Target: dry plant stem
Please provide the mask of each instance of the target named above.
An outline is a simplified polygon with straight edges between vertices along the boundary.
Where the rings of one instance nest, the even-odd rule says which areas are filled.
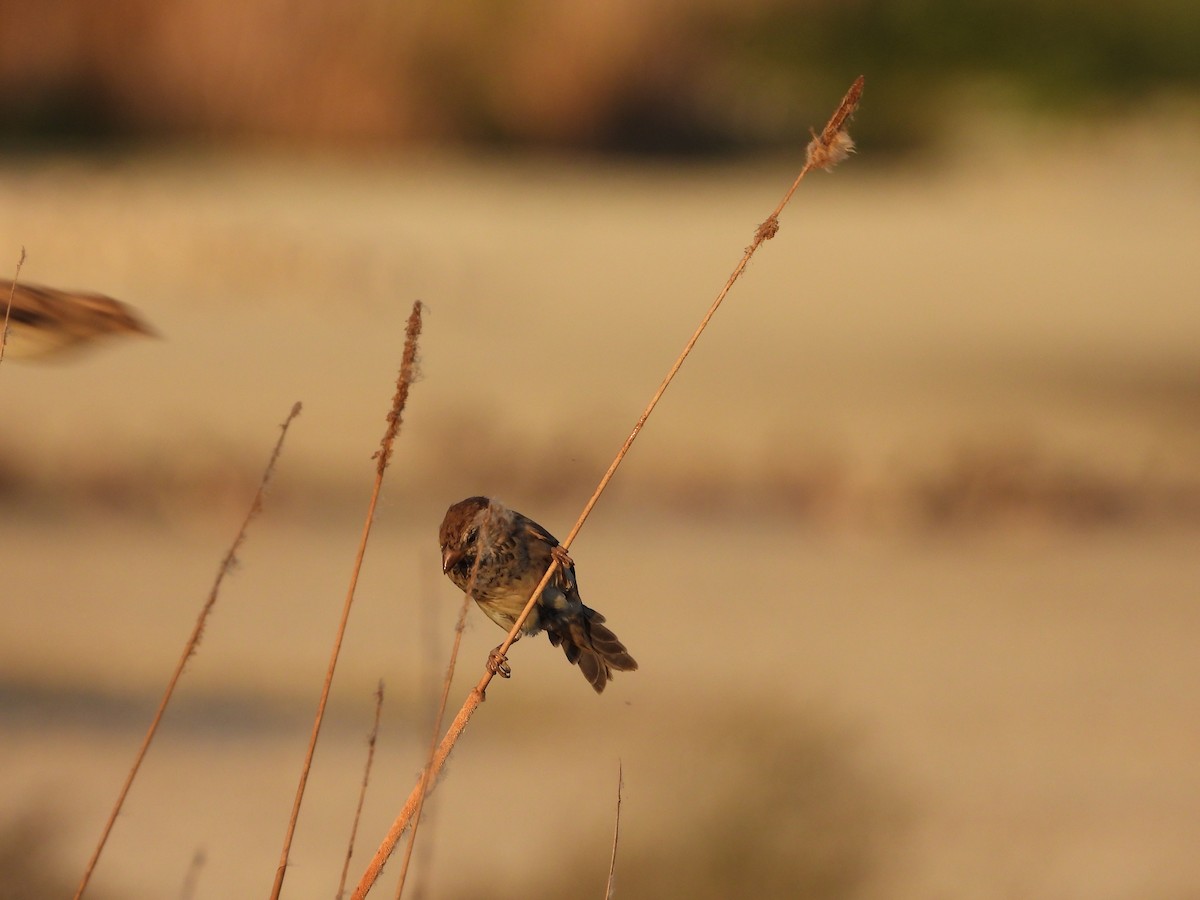
[[[303,763],[297,790],[287,827],[283,846],[270,897],[276,900],[280,895],[297,822],[328,700],[331,687],[371,530],[386,468],[390,460],[395,439],[398,434],[411,383],[416,373],[418,339],[421,332],[423,305],[416,300],[407,323],[405,344],[395,392],[387,418],[388,426],[376,455],[376,477],[352,571],[349,585],[319,700],[312,731]]]
[[[234,566],[238,552],[246,537],[249,525],[262,510],[265,491],[277,464],[288,429],[294,419],[300,414],[301,404],[296,402],[282,426],[280,434],[265,469],[251,506],[233,542],[221,563],[214,583],[199,615],[131,767],[74,896],[78,900],[84,893],[100,856],[145,757],[188,661],[199,645],[209,615],[215,605],[224,578]]]
[[[609,871],[606,886],[606,900],[613,900],[615,889],[615,872],[619,839],[623,785],[623,767],[619,762],[618,775],[618,785],[614,829]]]
[[[5,310],[3,325],[0,329],[0,363],[4,360],[6,350],[11,310],[14,300],[16,287],[23,264],[26,258],[26,252],[24,246],[22,246],[16,267]]]
[[[395,895],[397,899],[402,896],[420,823],[425,800],[431,791],[432,785],[430,780],[433,769],[433,759],[436,753],[440,734],[460,647],[479,563],[478,557],[470,575],[457,620],[454,639],[431,732],[431,737],[426,764],[423,770],[410,832],[402,863]],[[484,540],[486,540],[486,522]]]
[[[807,174],[819,165],[814,162],[813,146],[831,148],[859,104],[865,80],[861,75],[853,84],[820,134],[814,136],[808,159],[793,182],[768,218],[758,226],[751,244],[746,247],[740,260],[653,395],[596,488],[562,546],[569,548],[661,398],[722,303],[761,245],[778,232],[778,218]],[[352,896],[356,900],[366,896],[403,831],[407,828],[418,805],[422,783],[436,778],[449,754],[481,702],[495,673],[487,668],[478,683],[465,700],[432,760],[432,770],[424,774],[396,819]],[[554,559],[533,591],[525,607],[503,642],[495,652],[500,660],[507,653],[537,600],[559,566],[558,560]]]
[[[355,841],[368,786],[380,724],[384,694],[384,683],[380,679],[375,696],[376,701],[373,725],[368,738],[368,752],[359,794],[348,842],[347,850],[336,896],[340,900],[344,895],[350,862],[353,855]]]
[[[750,245],[746,247],[741,258],[653,395],[588,501],[575,524],[562,544],[564,551],[570,547],[650,416],[722,303],[761,245],[778,232],[778,218],[807,174],[815,167],[810,148],[809,158],[771,214],[757,229]],[[824,147],[832,146],[857,107],[863,90],[864,77],[859,75],[820,134],[814,137],[813,142]],[[502,657],[512,644],[537,600],[558,566],[554,559],[497,653]]]

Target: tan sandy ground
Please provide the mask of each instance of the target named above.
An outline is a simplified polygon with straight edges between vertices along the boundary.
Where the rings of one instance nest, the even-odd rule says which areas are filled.
[[[693,891],[687,875],[765,895],[912,897],[1184,897],[1200,892],[1199,532],[1190,495],[1199,479],[1200,171],[1194,145],[1100,143],[1084,158],[1054,147],[1026,165],[1006,155],[919,172],[874,170],[858,162],[808,185],[699,348],[576,547],[585,599],[605,612],[644,666],[598,699],[542,639],[514,650],[515,680],[495,687],[439,794],[427,868],[429,896],[539,895],[577,871],[586,882],[563,896],[601,892],[618,758],[626,776],[622,897]],[[292,401],[306,403],[285,451],[279,492],[254,531],[99,872],[97,887],[121,897],[177,897],[194,852],[206,853],[196,897],[264,896],[271,880],[320,677],[342,599],[410,300],[429,303],[423,366],[371,548],[285,896],[332,897],[359,776],[373,684],[383,676],[391,698],[362,839],[371,846],[412,784],[424,739],[418,696],[448,639],[457,594],[437,573],[433,531],[444,505],[474,491],[495,492],[562,534],[674,353],[791,176],[789,163],[735,172],[401,161],[368,165],[179,159],[112,165],[10,165],[0,178],[3,246],[29,248],[28,280],[104,291],[139,306],[166,337],[111,346],[62,365],[0,365],[0,457],[9,499],[0,522],[1,807],[52,810],[66,882],[77,874],[248,498],[252,479]],[[500,633],[474,613],[464,663],[471,674]]]

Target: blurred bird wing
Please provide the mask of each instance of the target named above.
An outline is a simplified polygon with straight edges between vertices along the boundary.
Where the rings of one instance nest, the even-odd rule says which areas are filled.
[[[10,280],[0,280],[0,326],[6,321],[12,330],[9,352],[16,356],[30,357],[51,355],[85,344],[105,335],[128,334],[157,335],[130,306],[101,294],[65,291],[38,285],[14,283]]]

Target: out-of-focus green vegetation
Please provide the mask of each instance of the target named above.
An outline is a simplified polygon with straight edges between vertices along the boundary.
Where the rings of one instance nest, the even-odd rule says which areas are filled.
[[[1152,0],[1146,4],[1122,0],[977,0],[968,4],[950,0],[853,0],[813,4],[777,3],[748,28],[748,40],[741,52],[743,65],[770,74],[787,73],[799,85],[822,84],[824,93],[834,93],[847,71],[871,73],[872,115],[857,125],[858,132],[898,146],[918,146],[930,140],[964,104],[1007,105],[1019,111],[1088,114],[1120,113],[1159,94],[1195,94],[1200,84],[1200,5],[1188,0]]]
[[[180,5],[138,0],[101,4],[78,0],[47,4],[0,0],[0,31],[7,40],[0,70],[0,138],[10,145],[144,138],[182,140],[244,138],[343,144],[459,143],[663,154],[748,152],[797,142],[859,73],[867,74],[870,116],[864,116],[856,136],[879,150],[928,147],[965,106],[1070,113],[1114,113],[1162,95],[1194,97],[1200,84],[1200,6],[1193,0],[980,0],[966,4],[948,0],[706,0],[702,2],[569,4],[535,0],[466,0],[452,4],[397,4],[376,0],[347,4],[204,0]]]

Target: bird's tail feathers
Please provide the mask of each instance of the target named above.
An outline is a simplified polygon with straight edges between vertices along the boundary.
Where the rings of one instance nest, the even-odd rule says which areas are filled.
[[[602,615],[585,606],[581,615],[561,620],[555,623],[545,623],[548,636],[553,645],[561,646],[569,662],[576,664],[597,693],[601,693],[612,678],[612,671],[636,671],[638,666],[623,644],[607,626],[602,624],[605,620]]]

